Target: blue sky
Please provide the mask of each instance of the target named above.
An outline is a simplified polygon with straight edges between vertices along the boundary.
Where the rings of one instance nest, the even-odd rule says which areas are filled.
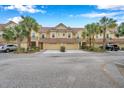
[[[82,27],[87,24],[89,23],[96,22],[102,17],[105,16],[110,17],[116,19],[118,24],[124,21],[124,6],[120,6],[104,5],[37,5],[24,5],[26,6],[18,5],[10,5],[2,6],[1,4],[0,9],[0,23],[5,23],[9,21],[10,20],[17,22],[21,20],[20,16],[22,15],[26,16],[30,16],[36,19],[38,23],[42,25],[43,26],[54,26],[60,23],[63,23],[68,26],[75,27]]]

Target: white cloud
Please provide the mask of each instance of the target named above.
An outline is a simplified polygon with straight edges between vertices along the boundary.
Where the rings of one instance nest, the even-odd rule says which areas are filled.
[[[122,5],[97,5],[97,8],[100,9],[104,9],[109,10],[107,9],[112,10],[124,10],[124,6]]]
[[[16,16],[18,17],[9,18],[8,21],[12,21],[16,23],[18,23],[23,20],[22,19],[20,16]]]
[[[106,13],[104,12],[100,13],[96,12],[92,12],[92,13],[81,14],[75,15],[69,15],[69,17],[81,17],[94,18],[105,17],[103,16],[109,17],[113,17],[117,15],[123,14],[123,12],[116,12]]]
[[[33,13],[40,12],[44,14],[45,12],[46,14],[46,11],[41,9],[36,9],[36,7],[32,5],[12,5],[4,7],[5,10],[11,10],[15,9],[20,12],[26,12]]]

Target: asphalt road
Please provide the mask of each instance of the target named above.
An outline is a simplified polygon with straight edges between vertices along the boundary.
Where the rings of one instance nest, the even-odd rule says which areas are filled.
[[[124,78],[120,73],[115,64],[119,63],[124,64],[124,52],[119,51],[117,52],[96,53],[83,51],[80,53],[49,53],[49,51],[43,53],[41,52],[33,54],[16,54],[10,53],[8,54],[4,53],[0,53],[0,87],[8,88],[33,88],[31,87],[38,88],[66,88],[83,88],[85,87],[92,88],[99,87],[97,88],[118,87],[124,87]]]

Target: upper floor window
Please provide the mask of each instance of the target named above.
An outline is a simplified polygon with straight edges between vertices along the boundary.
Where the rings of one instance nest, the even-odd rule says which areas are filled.
[[[77,36],[77,39],[79,39],[79,36]]]
[[[65,36],[64,32],[63,35],[64,36]]]
[[[71,38],[71,34],[68,34],[68,38]]]
[[[35,38],[35,33],[32,33],[32,38]]]
[[[109,38],[109,34],[107,34],[107,38]]]
[[[52,38],[55,38],[55,36],[56,35],[52,34]]]
[[[98,35],[96,35],[96,38],[98,38]]]
[[[43,33],[41,37],[43,40],[45,37],[45,35]]]

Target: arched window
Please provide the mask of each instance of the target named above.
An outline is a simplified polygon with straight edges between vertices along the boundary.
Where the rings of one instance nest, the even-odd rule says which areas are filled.
[[[77,39],[79,39],[79,36],[77,36]]]
[[[43,40],[45,37],[45,35],[43,33],[41,37]]]
[[[55,38],[55,36],[56,35],[52,34],[52,38]]]
[[[71,38],[71,34],[68,34],[68,38]]]

